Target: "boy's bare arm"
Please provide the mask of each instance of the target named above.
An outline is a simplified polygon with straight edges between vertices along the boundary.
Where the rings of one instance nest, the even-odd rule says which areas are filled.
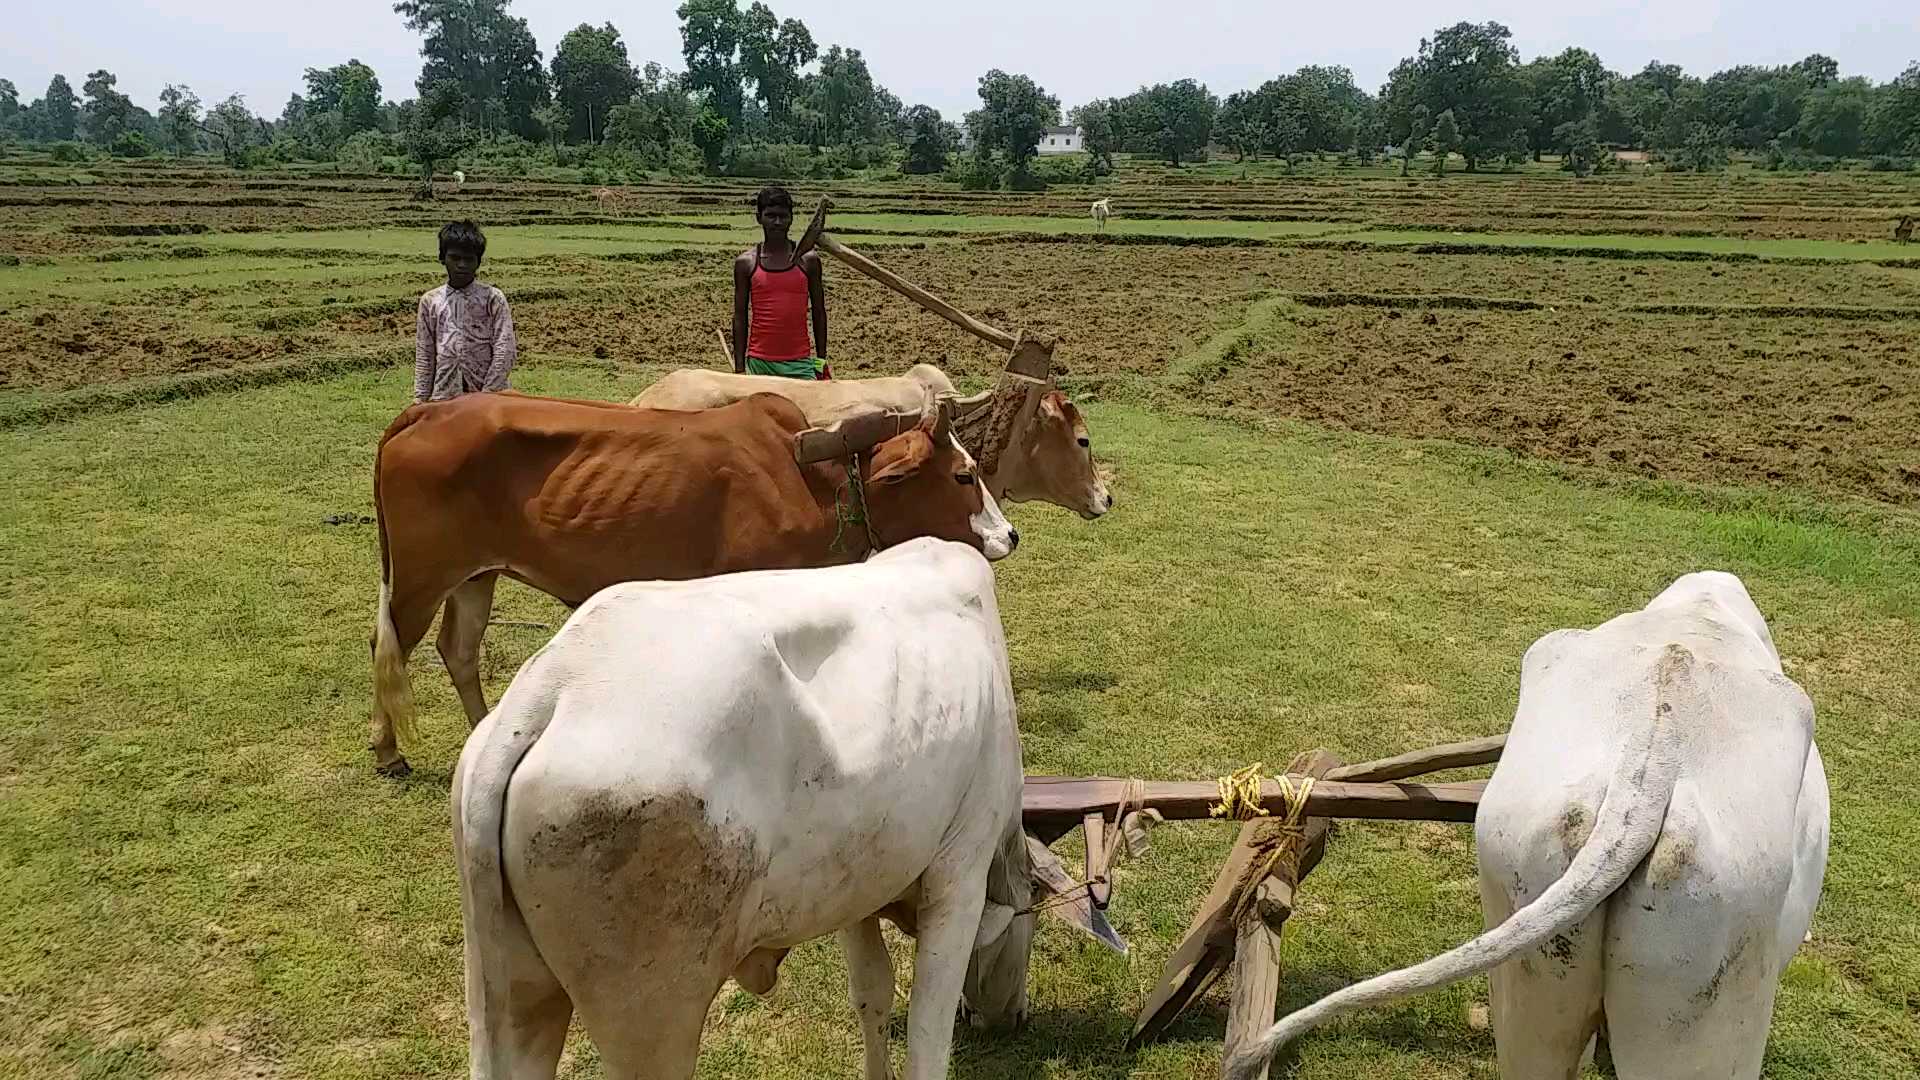
[[[731,348],[734,371],[741,374],[746,370],[746,358],[749,304],[753,267],[749,254],[741,254],[734,263],[733,330]]]
[[[437,355],[437,328],[433,325],[432,308],[428,296],[423,296],[418,307],[414,375],[414,401],[421,402],[428,400],[433,392]]]
[[[508,389],[508,376],[517,358],[517,342],[510,307],[503,294],[497,294],[498,304],[491,346],[491,364],[485,386],[485,390],[497,392]]]

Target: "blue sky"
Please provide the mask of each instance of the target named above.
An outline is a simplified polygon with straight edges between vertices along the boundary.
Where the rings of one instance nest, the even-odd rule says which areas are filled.
[[[1920,0],[1590,0],[1582,4],[1512,0],[1437,4],[1410,0],[1300,4],[1274,0],[978,0],[933,4],[908,0],[768,0],[780,17],[801,17],[822,47],[833,42],[861,49],[876,77],[909,104],[928,103],[952,118],[975,105],[976,78],[991,67],[1030,74],[1068,107],[1153,82],[1193,76],[1221,95],[1308,63],[1344,64],[1369,91],[1438,24],[1495,19],[1511,27],[1524,58],[1579,44],[1594,50],[1613,68],[1631,73],[1656,58],[1701,74],[1739,63],[1778,64],[1818,51],[1835,57],[1844,72],[1888,80],[1920,57]],[[77,9],[38,0],[0,0],[0,75],[17,83],[23,101],[40,96],[53,72],[63,72],[78,91],[87,73],[103,66],[119,76],[121,89],[150,110],[165,83],[185,82],[208,104],[238,91],[262,114],[276,117],[307,66],[327,66],[355,56],[376,68],[388,98],[412,96],[419,46],[385,0],[185,0],[163,5],[137,0],[84,0]],[[637,63],[653,58],[680,68],[676,0],[517,0],[514,12],[528,18],[546,58],[565,31],[580,23],[613,21]]]

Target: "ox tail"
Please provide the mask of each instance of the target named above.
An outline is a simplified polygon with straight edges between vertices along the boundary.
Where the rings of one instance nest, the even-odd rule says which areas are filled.
[[[456,767],[451,790],[451,814],[463,912],[466,993],[470,1034],[470,1050],[474,1077],[512,1077],[513,1069],[511,993],[531,967],[550,976],[508,886],[503,862],[503,827],[509,784],[515,769],[550,724],[557,702],[554,697],[525,704],[510,696],[485,719],[466,744]]]
[[[1285,1044],[1343,1013],[1430,991],[1488,971],[1583,920],[1623,884],[1656,843],[1678,778],[1677,723],[1673,714],[1681,700],[1698,701],[1702,676],[1691,653],[1681,645],[1671,644],[1657,663],[1652,718],[1623,748],[1596,817],[1595,828],[1559,880],[1501,924],[1469,942],[1427,961],[1347,987],[1281,1019],[1263,1037],[1228,1063],[1227,1080],[1252,1080]]]
[[[405,651],[400,644],[392,613],[392,557],[381,484],[387,443],[418,419],[417,409],[410,408],[394,421],[383,436],[376,454],[374,477],[374,502],[380,553],[381,579],[374,622],[372,647],[374,700],[373,709],[376,725],[392,730],[401,747],[410,748],[418,743],[418,735]]]

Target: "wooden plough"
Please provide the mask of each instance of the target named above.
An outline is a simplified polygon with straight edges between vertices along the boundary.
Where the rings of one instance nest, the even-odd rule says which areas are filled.
[[[958,401],[954,426],[960,441],[989,475],[996,471],[999,452],[1007,445],[1015,427],[1031,416],[1042,395],[1053,388],[1052,356],[1057,344],[1052,338],[1007,332],[980,320],[850,248],[826,232],[826,216],[832,202],[824,196],[795,247],[795,258],[816,247],[867,277],[887,287],[981,340],[1006,351],[1007,361],[994,389]]]
[[[1161,1034],[1228,969],[1233,974],[1223,1063],[1273,1022],[1281,975],[1280,933],[1294,909],[1298,885],[1322,858],[1333,818],[1472,822],[1485,781],[1433,784],[1402,782],[1431,772],[1496,763],[1504,747],[1505,735],[1432,748],[1350,766],[1324,749],[1298,755],[1286,770],[1286,786],[1270,778],[1259,785],[1260,805],[1268,814],[1243,820],[1235,845],[1137,1017],[1128,1045],[1137,1047]],[[1038,877],[1055,896],[1037,905],[1123,953],[1127,948],[1101,915],[1111,899],[1111,850],[1134,815],[1149,814],[1165,820],[1209,819],[1221,793],[1218,782],[1147,782],[1109,778],[1028,777],[1023,796],[1023,816]],[[1077,884],[1048,846],[1078,826],[1087,835],[1085,884]],[[1291,808],[1299,816],[1290,826],[1283,815]]]

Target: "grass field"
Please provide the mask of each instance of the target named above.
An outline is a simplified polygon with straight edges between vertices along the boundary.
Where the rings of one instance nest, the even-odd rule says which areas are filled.
[[[1134,176],[1117,187],[1168,216],[1115,223],[1150,242],[1090,243],[1076,194],[970,196],[907,185],[842,192],[850,241],[993,323],[1060,334],[1064,385],[1085,407],[1120,507],[1091,525],[1049,507],[1014,507],[1025,542],[998,570],[1029,771],[1199,778],[1322,745],[1352,760],[1502,730],[1512,715],[1519,655],[1537,635],[1636,608],[1679,573],[1712,566],[1740,573],[1770,619],[1789,673],[1813,695],[1834,797],[1834,848],[1812,938],[1787,973],[1769,1042],[1767,1077],[1912,1077],[1920,1065],[1920,897],[1908,840],[1919,827],[1920,706],[1920,274],[1903,250],[1830,232],[1920,192],[1876,176],[1811,181],[1638,177],[1585,186],[1548,175],[1473,178],[1485,219],[1516,206],[1527,230],[1447,235],[1471,198],[1386,177],[1237,180]],[[447,1077],[465,1068],[460,922],[445,800],[464,725],[443,673],[420,652],[413,667],[426,738],[408,782],[376,779],[366,754],[367,626],[377,568],[368,479],[377,436],[404,400],[413,297],[433,282],[428,215],[373,179],[235,178],[152,167],[72,188],[17,183],[0,207],[0,300],[1,617],[14,631],[0,670],[0,1077]],[[490,222],[489,275],[514,297],[526,390],[619,399],[671,364],[712,364],[725,306],[724,255],[746,235],[713,213],[734,187],[665,184],[644,193],[660,224],[600,221],[576,190],[472,184],[450,207]],[[1123,865],[1113,921],[1135,950],[1119,958],[1046,923],[1035,945],[1032,1024],[1015,1037],[960,1036],[959,1077],[1105,1078],[1217,1076],[1224,994],[1217,990],[1159,1046],[1122,1051],[1130,1020],[1232,839],[1225,826],[1163,827],[1147,860]],[[1464,940],[1479,927],[1470,831],[1447,825],[1353,824],[1342,828],[1286,936],[1283,1009]],[[858,1076],[859,1053],[837,948],[824,941],[796,952],[770,1001],[725,990],[711,1014],[701,1076]],[[1487,992],[1478,980],[1314,1034],[1276,1072],[1294,1079],[1493,1077],[1493,1039],[1466,1019]],[[975,382],[992,370],[992,353],[837,267],[830,270],[835,368],[858,375],[930,359]],[[547,635],[533,626],[492,630],[483,669],[493,697]],[[1650,233],[1532,232],[1547,210],[1574,204]],[[558,625],[559,605],[507,586],[498,618]],[[1703,239],[1677,232],[1744,197],[1766,213]],[[69,231],[172,222],[213,231],[163,237]],[[593,1048],[575,1033],[565,1075],[600,1076]],[[506,225],[545,207],[580,222]],[[302,206],[217,206],[243,196]]]

